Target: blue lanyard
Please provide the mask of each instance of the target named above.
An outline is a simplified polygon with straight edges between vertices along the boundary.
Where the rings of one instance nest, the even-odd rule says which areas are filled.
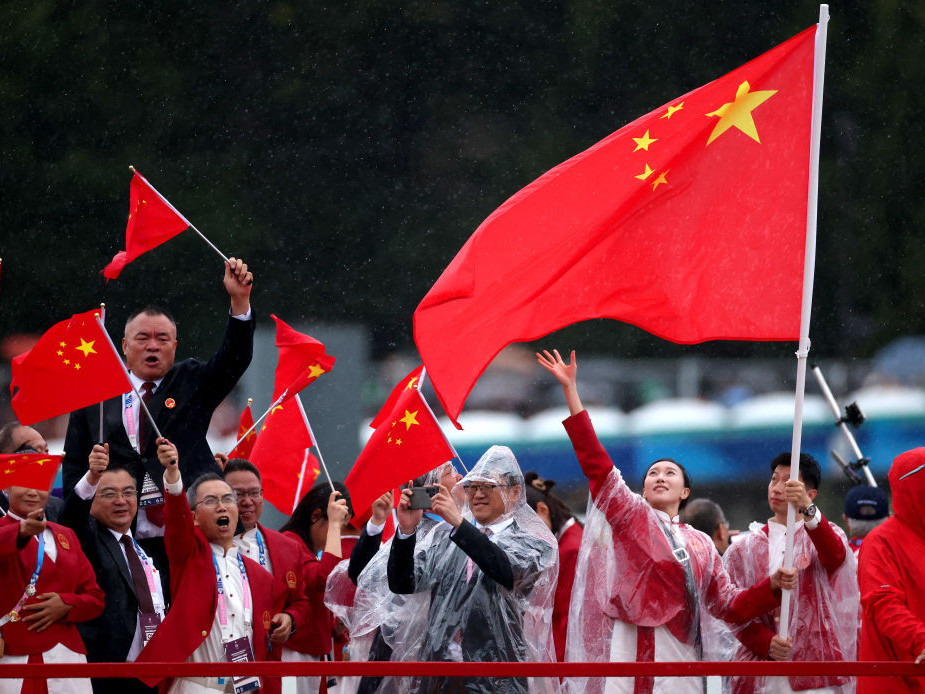
[[[267,567],[266,562],[264,545],[261,537],[259,529],[256,529],[255,535],[258,547],[259,558],[259,562],[261,566],[265,568]],[[243,572],[243,563],[242,565],[242,574]]]
[[[35,585],[39,577],[43,564],[45,551],[44,550],[45,544],[44,531],[38,535],[38,553],[36,565],[27,588],[27,592],[30,596],[35,594]]]
[[[217,584],[217,591],[219,595],[224,595],[223,585],[221,577],[221,573],[216,559],[214,553],[212,555]],[[246,568],[240,553],[237,553],[236,556],[240,572],[242,576],[242,580],[246,585],[248,582]]]

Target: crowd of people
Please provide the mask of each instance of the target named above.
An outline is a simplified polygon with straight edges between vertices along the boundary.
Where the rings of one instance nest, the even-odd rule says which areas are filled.
[[[591,492],[583,522],[553,492],[555,482],[521,470],[512,450],[493,445],[464,477],[448,462],[375,501],[358,537],[347,537],[353,513],[347,487],[326,481],[310,488],[280,532],[264,527],[261,470],[247,460],[214,455],[204,438],[213,411],[247,369],[253,349],[252,276],[243,262],[232,258],[225,266],[224,285],[231,302],[223,343],[211,359],[176,362],[177,324],[163,308],[147,307],[130,315],[121,344],[135,392],[71,414],[63,459],[64,500],[55,504],[47,491],[8,486],[0,498],[0,664],[86,662],[204,663],[326,660],[477,662],[640,662],[708,660],[925,661],[925,448],[898,455],[889,473],[895,516],[882,488],[855,487],[844,501],[846,533],[818,510],[821,470],[812,456],[801,454],[797,479],[791,479],[789,452],[770,460],[769,521],[733,532],[716,502],[691,498],[692,483],[682,463],[665,457],[651,463],[636,494],[599,441],[579,397],[574,352],[567,363],[556,351],[537,355],[538,363],[561,383],[570,415],[563,423]],[[1,692],[275,692],[703,692],[700,677],[495,677],[472,665],[464,676],[426,675],[352,678],[178,677],[169,668],[144,679],[0,679]],[[735,692],[925,691],[923,679],[835,676],[731,677],[726,685]],[[48,450],[38,432],[13,422],[0,429],[0,454]],[[789,637],[778,635],[782,593],[790,590]],[[787,515],[796,512],[792,566],[785,566]],[[429,507],[417,503],[413,489],[432,487]]]

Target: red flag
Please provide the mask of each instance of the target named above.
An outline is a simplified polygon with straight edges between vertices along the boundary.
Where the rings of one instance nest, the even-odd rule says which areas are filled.
[[[37,453],[25,453],[27,454],[0,455],[0,488],[6,488],[10,486],[19,486],[44,491],[50,491],[60,465],[62,456]]]
[[[274,400],[288,390],[287,399],[299,391],[333,366],[335,358],[326,354],[323,343],[294,329],[275,315],[270,314],[276,324],[276,344],[279,353],[274,382]]]
[[[403,379],[393,390],[385,405],[373,421],[377,423],[375,430],[345,480],[356,516],[368,510],[374,500],[383,494],[455,457],[439,426],[417,387],[420,367]]]
[[[287,513],[292,509],[301,470],[306,458],[306,453],[314,444],[304,421],[297,400],[290,400],[284,404],[275,406],[260,428],[260,433],[250,455],[250,460],[260,471],[265,498],[279,510]],[[302,485],[302,494],[308,491],[318,473],[317,462],[306,466],[306,472]],[[315,458],[309,453],[310,463]]]
[[[257,434],[256,430],[250,431],[254,424],[250,400],[242,413],[240,420],[237,438],[239,440],[243,437],[245,433],[250,432],[228,455],[229,459],[236,458],[248,460],[256,442]]]
[[[444,409],[455,421],[473,384],[498,352],[513,341],[531,341],[577,321],[605,317],[625,321],[679,344],[719,339],[797,340],[799,331],[808,193],[815,26],[744,66],[649,113],[548,172],[506,201],[480,225],[419,305],[414,314],[415,341]]]
[[[188,220],[175,209],[142,175],[135,171],[130,184],[130,211],[126,231],[126,250],[117,253],[102,272],[107,279],[116,279],[124,267],[144,253],[171,239],[191,226]]]
[[[12,359],[11,402],[20,424],[27,425],[76,410],[131,390],[131,384],[121,362],[95,317],[100,310],[93,310],[73,316],[52,326],[29,351]]]

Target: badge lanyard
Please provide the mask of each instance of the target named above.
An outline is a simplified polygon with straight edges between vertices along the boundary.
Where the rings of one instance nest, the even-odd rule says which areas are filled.
[[[257,529],[255,533],[256,540],[258,548],[258,556],[260,565],[264,568],[267,568],[264,545],[261,536],[259,529]]]
[[[38,553],[35,567],[29,582],[25,588],[22,596],[7,616],[9,621],[14,622],[21,621],[20,613],[27,599],[35,595],[36,591],[35,586],[42,569],[44,558],[45,539],[44,531],[38,534]]]
[[[158,593],[156,583],[156,576],[157,570],[154,568],[152,560],[144,554],[134,537],[130,537],[135,551],[142,565],[152,599],[152,602],[156,610],[163,611],[165,606]]]
[[[124,407],[126,431],[130,442],[133,448],[138,449],[137,425],[134,410],[133,400],[134,392],[130,392],[125,395]]]
[[[252,614],[251,593],[245,565],[240,553],[237,553],[237,559],[240,572],[242,577],[243,589],[244,615],[244,623],[247,628],[252,624]],[[219,620],[223,630],[223,641],[226,641],[224,637],[224,629],[228,627],[226,599],[221,574],[216,557],[213,553],[213,564],[216,572],[217,590],[219,601]]]

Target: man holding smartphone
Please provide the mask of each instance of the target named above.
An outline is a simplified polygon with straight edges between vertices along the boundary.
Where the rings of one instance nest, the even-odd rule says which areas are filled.
[[[557,573],[556,539],[525,501],[523,475],[512,452],[506,447],[492,446],[454,490],[465,494],[465,503],[459,508],[450,489],[443,485],[432,498],[432,512],[446,521],[417,543],[417,531],[424,511],[411,508],[411,489],[403,490],[397,513],[400,528],[391,546],[387,572],[390,590],[398,594],[429,593],[430,601],[427,625],[421,644],[420,659],[456,662],[519,661],[554,661],[550,624]],[[527,678],[476,677],[461,679],[432,678],[418,683],[422,691],[527,692]],[[558,683],[534,678],[534,689],[554,691]]]

